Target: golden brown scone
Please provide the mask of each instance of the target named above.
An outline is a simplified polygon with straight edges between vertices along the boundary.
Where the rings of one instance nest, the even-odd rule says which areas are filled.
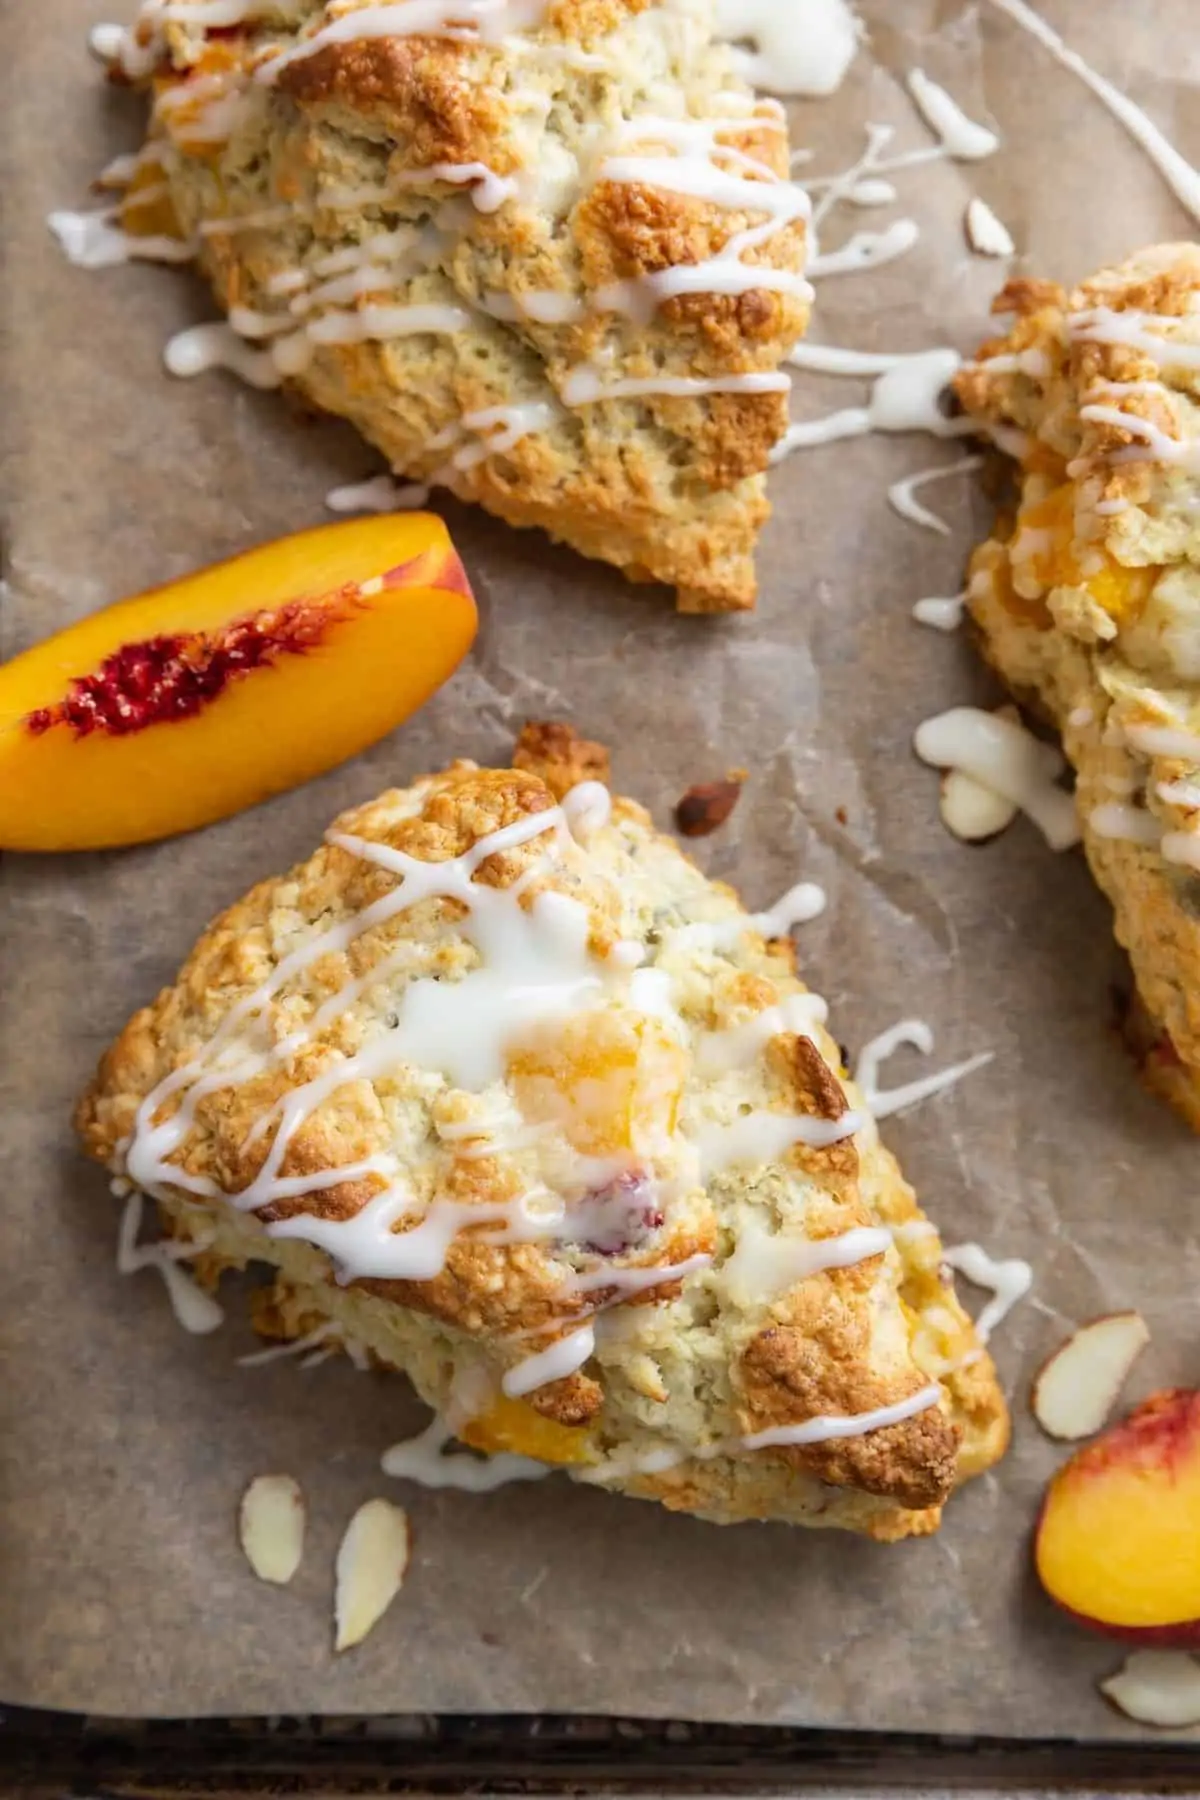
[[[526,731],[519,770],[483,770],[464,762],[342,816],[311,860],[252,891],[206,931],[174,984],[129,1022],[80,1105],[77,1124],[89,1153],[157,1199],[175,1234],[214,1233],[211,1255],[231,1266],[262,1259],[280,1271],[258,1319],[270,1335],[295,1336],[328,1322],[341,1342],[406,1373],[467,1444],[562,1465],[578,1477],[721,1521],[770,1518],[853,1527],[883,1540],[933,1530],[955,1480],[994,1463],[1007,1442],[1007,1416],[992,1366],[940,1268],[940,1246],[842,1069],[819,1002],[796,979],[790,943],[765,943],[731,891],[707,880],[635,805],[592,783],[559,795],[603,754],[559,726]]]
[[[1131,959],[1138,995],[1127,1033],[1148,1082],[1200,1126],[1200,247],[1174,243],[1148,249],[1069,292],[1045,282],[1015,280],[1000,294],[995,310],[1017,314],[1010,333],[989,343],[957,380],[966,410],[995,428],[1018,461],[1019,504],[972,559],[968,601],[987,656],[1017,695],[1055,722],[1078,776],[1078,806],[1086,851],[1095,877],[1114,905],[1116,933]]]
[[[537,526],[587,555],[616,564],[630,579],[674,585],[684,610],[721,611],[754,604],[754,544],[768,513],[764,482],[770,450],[787,426],[785,356],[807,324],[803,194],[790,181],[786,121],[778,102],[756,99],[713,34],[713,0],[461,0],[461,5],[372,6],[365,0],[266,0],[236,29],[188,22],[186,0],[125,59],[137,73],[153,64],[152,147],[124,211],[127,228],[195,238],[200,262],[242,343],[239,364],[264,386],[286,378],[317,405],[350,419],[404,476],[441,484],[517,526]],[[147,186],[165,182],[176,219],[168,227]]]

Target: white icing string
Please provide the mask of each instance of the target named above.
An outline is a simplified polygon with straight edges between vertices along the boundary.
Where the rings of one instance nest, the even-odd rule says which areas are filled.
[[[904,1400],[863,1413],[846,1417],[818,1416],[795,1425],[776,1426],[745,1436],[740,1442],[745,1449],[802,1446],[860,1435],[900,1423],[939,1404],[942,1392],[939,1384],[932,1382]]]
[[[950,159],[970,161],[982,160],[993,154],[999,147],[1000,140],[994,132],[970,119],[947,91],[917,67],[908,72],[906,82],[911,98],[928,126],[938,139],[941,152]]]
[[[586,1208],[569,1217],[560,1197],[536,1185],[514,1202],[477,1206],[437,1199],[419,1210],[390,1155],[375,1155],[350,1165],[288,1177],[281,1173],[288,1146],[312,1111],[347,1084],[376,1079],[405,1064],[441,1074],[461,1090],[482,1091],[503,1077],[510,1040],[597,1003],[615,982],[625,987],[629,1004],[679,1025],[665,971],[636,967],[639,958],[595,959],[589,950],[587,909],[557,891],[540,891],[526,909],[519,900],[538,863],[509,890],[480,886],[473,877],[486,858],[545,836],[587,838],[606,823],[611,800],[599,783],[575,789],[562,805],[487,835],[461,856],[443,863],[424,863],[388,846],[333,832],[329,842],[400,877],[398,884],[362,912],[323,931],[284,959],[266,983],[232,1007],[209,1043],[192,1062],[165,1078],[142,1103],[124,1159],[129,1177],[151,1194],[173,1186],[215,1198],[213,1182],[188,1175],[171,1160],[193,1127],[199,1101],[283,1063],[338,1016],[361,990],[404,960],[404,947],[324,1001],[305,1026],[260,1049],[252,1043],[264,1034],[267,1007],[289,981],[321,957],[346,951],[363,933],[430,899],[451,898],[467,910],[458,929],[481,959],[455,982],[411,978],[392,1010],[386,1031],[285,1094],[274,1117],[262,1118],[251,1137],[270,1133],[265,1159],[249,1186],[224,1198],[244,1213],[373,1175],[384,1185],[349,1219],[323,1218],[304,1212],[265,1225],[268,1236],[307,1241],[331,1255],[339,1282],[361,1278],[429,1280],[442,1271],[451,1245],[464,1228],[497,1226],[485,1242],[585,1242],[594,1227]],[[849,1110],[839,1121],[764,1112],[701,1131],[696,1146],[702,1167],[714,1175],[734,1162],[763,1162],[795,1143],[828,1144],[849,1136],[862,1121]],[[711,1260],[705,1255],[679,1268],[624,1269],[610,1265],[570,1278],[565,1291],[612,1290],[624,1296],[696,1273]],[[594,1342],[580,1331],[566,1348],[553,1346],[527,1361],[539,1380],[557,1379],[574,1355],[585,1361]],[[821,1016],[823,1002],[809,997],[780,1011],[780,1024]],[[621,1171],[580,1159],[582,1178],[603,1186]],[[787,900],[782,917],[811,912],[814,894],[797,889]],[[747,1055],[758,1055],[767,1039],[757,1036],[743,1046]],[[157,1117],[172,1096],[180,1102],[171,1117]],[[490,1136],[481,1119],[472,1122],[474,1135]]]
[[[943,632],[952,632],[962,627],[967,596],[966,591],[950,597],[924,597],[917,600],[912,609],[914,619],[919,623]]]
[[[876,432],[895,433],[921,430],[937,437],[956,437],[974,429],[972,422],[962,418],[948,418],[940,411],[939,398],[962,363],[957,351],[939,348],[897,357],[862,357],[867,365],[885,364],[881,369],[856,367],[856,353],[819,346],[798,347],[790,359],[798,366],[839,374],[873,373],[874,379],[868,405],[844,409],[814,420],[794,422],[772,452],[776,462],[797,449],[818,446],[842,439]]]
[[[299,1337],[238,1357],[237,1362],[240,1367],[258,1367],[295,1357],[304,1357],[307,1352],[326,1344],[336,1328],[331,1321],[326,1321]]]
[[[87,212],[59,210],[49,213],[47,222],[68,260],[76,266],[91,270],[113,267],[135,260],[155,261],[165,263],[183,263],[193,260],[196,252],[194,243],[162,235],[140,235],[127,232],[118,223],[120,207]]]
[[[945,520],[918,501],[915,496],[916,490],[931,483],[976,470],[984,463],[981,455],[968,455],[951,464],[939,465],[919,471],[890,485],[887,491],[888,502],[900,516],[942,535],[949,535],[949,526]]]
[[[906,1019],[885,1030],[862,1047],[854,1073],[855,1082],[862,1092],[867,1109],[877,1120],[888,1117],[952,1086],[993,1060],[993,1052],[980,1053],[962,1062],[899,1087],[886,1090],[879,1088],[879,1067],[902,1046],[911,1046],[926,1056],[932,1054],[935,1035],[924,1020]]]
[[[599,1466],[574,1470],[576,1480],[597,1485],[634,1476],[661,1474],[690,1461],[702,1462],[761,1449],[804,1446],[862,1435],[892,1426],[940,1404],[942,1393],[940,1385],[934,1381],[900,1402],[854,1415],[817,1416],[793,1425],[776,1426],[753,1434],[686,1449],[665,1445],[650,1451],[612,1457]]]
[[[382,1470],[392,1477],[411,1480],[429,1489],[479,1493],[489,1492],[509,1483],[544,1479],[555,1471],[551,1465],[508,1453],[482,1457],[464,1451],[444,1454],[454,1434],[447,1422],[435,1416],[428,1427],[415,1438],[399,1443],[385,1452],[381,1460]]]
[[[420,509],[426,505],[430,496],[429,487],[417,484],[400,485],[390,475],[380,474],[358,483],[341,486],[330,490],[325,497],[325,505],[329,510],[339,513],[362,513],[384,514],[396,511]]]
[[[1200,222],[1200,172],[1179,153],[1143,110],[1110,82],[1098,73],[1024,0],[991,0],[991,4],[1006,14],[1043,45],[1058,62],[1078,77],[1103,103],[1150,158],[1180,203],[1195,221]]]
[[[1054,849],[1063,850],[1079,842],[1079,825],[1072,796],[1057,785],[1066,763],[1058,750],[1038,739],[1019,723],[974,707],[957,707],[921,723],[913,740],[918,757],[935,768],[959,770],[1026,813]]]
[[[782,938],[788,935],[796,926],[813,921],[825,911],[827,904],[827,894],[817,884],[804,882],[791,887],[770,909],[749,916],[749,925],[767,939]],[[744,922],[738,921],[739,928],[744,929]]]
[[[591,1357],[595,1348],[595,1327],[590,1323],[556,1340],[545,1349],[528,1357],[506,1372],[501,1383],[503,1394],[515,1398],[521,1397],[549,1383],[566,1378],[578,1371]]]
[[[720,1271],[720,1281],[736,1305],[748,1306],[769,1303],[812,1275],[859,1265],[869,1258],[886,1254],[891,1244],[891,1232],[883,1227],[857,1227],[822,1240],[812,1241],[770,1231],[752,1214],[740,1220],[734,1250]]]
[[[130,1275],[144,1268],[154,1268],[164,1283],[176,1320],[185,1330],[194,1335],[207,1335],[224,1323],[224,1311],[218,1302],[206,1292],[178,1265],[182,1261],[200,1254],[209,1247],[213,1238],[176,1242],[169,1239],[146,1245],[138,1245],[144,1205],[143,1195],[135,1189],[125,1195],[125,1204],[118,1232],[116,1261],[119,1274]]]
[[[864,231],[853,234],[849,240],[835,251],[812,255],[807,265],[807,276],[814,281],[841,274],[856,273],[881,267],[907,254],[918,242],[920,234],[918,224],[910,218],[901,218],[879,231]]]
[[[273,85],[285,68],[333,44],[416,35],[439,37],[494,46],[511,33],[534,29],[541,23],[548,0],[393,0],[392,4],[368,5],[333,18],[295,45],[270,57],[256,71],[258,81]]]
[[[960,1273],[974,1285],[992,1290],[993,1296],[975,1322],[976,1335],[982,1344],[986,1344],[997,1327],[1014,1307],[1029,1291],[1033,1282],[1033,1271],[1028,1263],[1018,1259],[999,1261],[994,1259],[977,1243],[970,1243],[942,1249],[942,1261]]]
[[[860,26],[847,0],[717,0],[717,35],[736,43],[753,42],[754,52],[737,48],[734,53],[738,69],[750,84],[788,95],[829,96],[840,86],[853,59],[860,36]]]

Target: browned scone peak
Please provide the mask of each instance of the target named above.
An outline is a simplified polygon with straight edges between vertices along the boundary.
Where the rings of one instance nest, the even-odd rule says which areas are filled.
[[[973,557],[968,600],[987,655],[1017,695],[1054,720],[1077,774],[1078,810],[1089,864],[1114,907],[1117,937],[1130,954],[1137,992],[1128,1033],[1150,1084],[1164,1093],[1200,1129],[1200,245],[1154,245],[1068,291],[1054,283],[1025,279],[1008,283],[996,308],[1017,315],[1009,333],[988,343],[957,380],[962,403],[1017,460],[1018,502]]]
[[[87,1151],[156,1199],[172,1233],[211,1238],[207,1268],[267,1261],[278,1281],[255,1315],[270,1335],[297,1336],[320,1325],[408,1375],[467,1443],[563,1465],[580,1478],[721,1520],[770,1517],[851,1527],[885,1539],[933,1529],[954,1481],[992,1463],[1006,1444],[1007,1419],[990,1363],[940,1270],[940,1246],[885,1148],[782,944],[766,944],[730,891],[708,881],[631,801],[612,800],[600,780],[607,753],[558,724],[529,725],[512,770],[458,764],[342,815],[309,861],[252,891],[205,932],[173,985],[127,1024],[78,1109]]]
[[[149,173],[168,186],[178,234],[191,239],[234,330],[260,349],[259,380],[287,379],[318,405],[351,419],[403,475],[444,485],[514,524],[535,526],[638,579],[672,584],[686,610],[724,610],[754,603],[754,542],[766,516],[765,469],[787,422],[785,356],[806,326],[809,292],[803,280],[806,198],[790,181],[786,120],[778,102],[756,99],[713,34],[713,0],[509,0],[454,9],[303,0],[258,8],[239,29],[210,29],[178,7],[144,52],[157,55]]]

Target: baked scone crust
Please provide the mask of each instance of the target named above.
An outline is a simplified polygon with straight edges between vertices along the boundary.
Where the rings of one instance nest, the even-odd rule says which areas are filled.
[[[848,1526],[885,1540],[934,1529],[954,1482],[995,1462],[1007,1442],[1007,1416],[991,1363],[940,1268],[940,1244],[865,1112],[854,1134],[697,1170],[696,1148],[755,1112],[834,1121],[863,1106],[824,1028],[752,1023],[803,995],[789,942],[764,942],[730,890],[707,880],[633,802],[618,799],[582,843],[561,830],[487,856],[475,877],[527,911],[543,893],[563,894],[586,908],[589,952],[606,967],[616,945],[640,944],[652,982],[671,999],[661,1018],[620,988],[562,1027],[561,1037],[511,1046],[502,1082],[468,1092],[443,1074],[405,1064],[333,1086],[290,1138],[280,1175],[328,1179],[247,1212],[229,1201],[260,1173],[282,1102],[392,1027],[413,980],[460,980],[479,960],[461,933],[462,903],[430,897],[299,968],[259,1014],[269,1043],[301,1033],[289,1058],[203,1093],[174,1161],[194,1191],[166,1182],[154,1191],[172,1233],[212,1236],[206,1270],[264,1259],[280,1272],[255,1317],[267,1334],[291,1338],[324,1323],[404,1372],[468,1443],[559,1462],[579,1477],[722,1521],[763,1518]],[[134,1017],[105,1057],[77,1115],[86,1149],[124,1177],[141,1105],[171,1073],[193,1068],[231,1012],[309,940],[394,891],[394,874],[330,841],[303,865],[257,887],[210,926],[171,987]],[[505,1208],[544,1182],[586,1209],[571,1172],[615,1151],[627,1175],[592,1178],[630,1199],[618,1237],[599,1244],[562,1239],[497,1243],[467,1223],[430,1280],[335,1279],[326,1250],[266,1228],[301,1213],[320,1222],[352,1218],[380,1188],[381,1176],[335,1177],[386,1152],[424,1206]],[[434,864],[462,856],[498,830],[555,810],[556,797],[603,766],[603,752],[559,726],[528,729],[510,771],[460,764],[342,815],[332,831]],[[579,1320],[582,1274],[610,1321],[582,1366],[518,1399],[498,1395],[501,1377]],[[866,1228],[884,1240],[879,1252],[763,1289],[752,1256],[764,1233],[815,1244]],[[748,1435],[905,1404],[934,1384],[934,1403],[864,1434],[748,1450]],[[531,1141],[469,1150],[464,1133],[486,1140],[498,1110],[536,1125]],[[356,985],[318,1031],[301,1027],[350,981]],[[177,1090],[153,1115],[169,1119],[182,1101]]]
[[[1018,279],[1003,289],[994,310],[1017,315],[1008,333],[988,343],[956,380],[960,399],[1018,458],[1019,501],[972,558],[968,603],[986,654],[1017,697],[1055,724],[1077,774],[1078,811],[1089,865],[1114,909],[1116,935],[1129,954],[1137,989],[1127,1033],[1148,1082],[1200,1129],[1200,247],[1187,243],[1153,246],[1069,292],[1049,282]]]
[[[347,333],[369,310],[416,306],[461,315],[457,326],[310,345],[289,380],[316,405],[350,419],[407,478],[438,481],[516,526],[534,526],[637,579],[669,583],[686,611],[731,610],[754,603],[754,542],[768,514],[764,471],[788,420],[782,361],[807,324],[803,217],[776,218],[747,204],[759,189],[771,204],[792,193],[784,111],[744,87],[728,49],[713,39],[713,0],[549,0],[538,23],[493,42],[420,35],[337,39],[298,57],[300,43],[366,1],[301,0],[236,31],[192,25],[175,8],[154,77],[151,165],[168,185],[178,233],[199,243],[199,261],[227,315],[257,343],[304,322],[289,309],[311,301],[308,320],[340,314]],[[750,236],[740,262],[764,270],[763,286],[720,280],[652,302],[655,279],[717,258],[740,233]],[[415,242],[379,252],[379,279],[323,273],[330,261],[411,228]],[[585,403],[572,398],[580,372],[603,383],[648,383],[648,391]],[[693,191],[707,169],[711,192]]]

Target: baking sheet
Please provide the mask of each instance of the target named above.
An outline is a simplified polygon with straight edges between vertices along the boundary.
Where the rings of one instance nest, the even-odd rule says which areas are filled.
[[[901,521],[884,504],[886,482],[959,452],[923,438],[873,439],[797,455],[776,473],[757,615],[729,620],[677,619],[666,596],[446,503],[485,615],[472,661],[417,719],[356,763],[236,821],[164,845],[104,856],[6,859],[0,874],[0,1091],[7,1191],[0,1227],[0,1698],[127,1716],[402,1711],[583,1711],[879,1729],[1106,1736],[1135,1734],[1092,1690],[1121,1653],[1054,1614],[1031,1580],[1028,1536],[1039,1493],[1061,1454],[1037,1433],[1023,1403],[1030,1374],[1072,1321],[1115,1307],[1140,1306],[1154,1335],[1130,1391],[1194,1379],[1200,1251],[1189,1229],[1196,1142],[1140,1089],[1108,1026],[1121,960],[1079,854],[1056,858],[1024,822],[982,850],[959,846],[938,823],[935,780],[908,748],[919,719],[954,702],[995,698],[966,641],[914,626],[912,600],[954,590],[988,502],[961,476],[929,494],[954,527],[945,539]],[[802,962],[850,1049],[903,1015],[929,1018],[944,1062],[992,1049],[992,1068],[885,1129],[946,1237],[1033,1261],[1036,1291],[994,1346],[1015,1405],[1016,1445],[1004,1464],[953,1501],[940,1537],[893,1548],[777,1526],[719,1529],[558,1480],[480,1498],[415,1490],[379,1475],[378,1454],[422,1418],[401,1382],[340,1367],[236,1366],[253,1341],[235,1298],[226,1328],[200,1341],[181,1335],[152,1273],[121,1281],[113,1265],[117,1205],[71,1144],[69,1109],[104,1044],[173,971],[210,915],[256,880],[306,854],[336,810],[457,755],[501,760],[526,716],[562,716],[614,744],[616,776],[663,819],[687,785],[743,764],[752,776],[732,821],[699,852],[761,905],[802,876],[828,887],[829,912],[802,932]],[[0,178],[6,241],[0,301],[5,583],[0,625],[4,655],[110,600],[321,517],[325,490],[375,466],[349,431],[215,376],[185,387],[160,373],[163,339],[211,309],[192,276],[145,265],[91,275],[63,263],[44,225],[51,207],[78,204],[101,163],[138,140],[137,103],[105,89],[83,43],[114,0],[41,0],[4,7],[0,69]],[[839,168],[858,150],[865,118],[895,121],[900,148],[927,141],[896,78],[916,62],[1004,132],[1002,153],[979,166],[932,165],[900,176],[903,206],[923,223],[918,249],[878,275],[827,282],[812,336],[871,349],[973,344],[1004,266],[967,255],[960,222],[968,194],[981,191],[1011,227],[1030,270],[1070,278],[1188,224],[1148,161],[1080,85],[988,5],[873,0],[873,40],[837,99],[795,108],[816,169]],[[1116,9],[1045,0],[1041,9],[1200,161],[1200,54],[1189,0]],[[352,1508],[375,1492],[410,1505],[417,1545],[403,1597],[367,1644],[335,1661],[329,1647],[333,1549]],[[233,1531],[236,1500],[250,1476],[273,1468],[300,1476],[310,1504],[309,1550],[293,1587],[277,1592],[249,1577]],[[801,377],[800,400],[811,414],[859,398],[849,385]]]

